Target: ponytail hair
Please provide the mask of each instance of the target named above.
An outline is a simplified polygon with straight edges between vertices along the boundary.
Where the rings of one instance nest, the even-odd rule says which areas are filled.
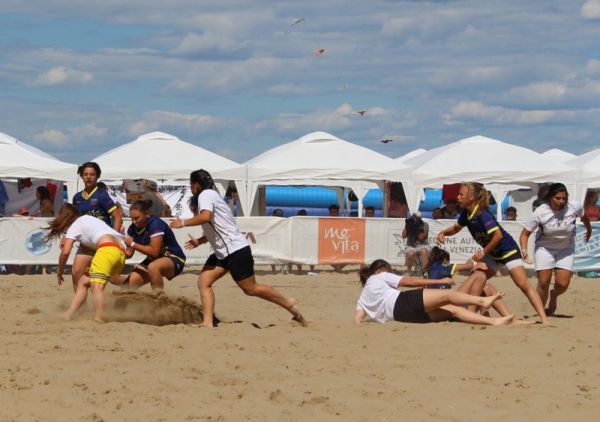
[[[206,189],[211,189],[216,190],[215,184],[209,172],[203,169],[199,169],[190,173],[190,185],[197,183],[201,188],[200,192]],[[190,209],[195,216],[198,212],[198,199],[199,193],[192,196],[189,200],[189,205]]]
[[[80,212],[74,205],[67,203],[60,208],[57,216],[49,224],[49,226],[43,229],[48,230],[48,234],[44,237],[44,241],[48,242],[63,235],[78,217],[82,216]]]
[[[470,211],[476,207],[474,206],[478,206],[480,210],[488,208],[490,201],[490,196],[488,191],[487,191],[482,183],[472,182],[468,182],[466,183],[462,183],[461,186],[467,189],[472,199],[473,203],[470,208]]]
[[[391,271],[391,265],[386,261],[382,259],[378,259],[374,261],[368,266],[365,266],[360,269],[359,275],[361,284],[364,286],[369,277],[376,273],[378,271],[382,269],[386,271]]]
[[[445,260],[450,260],[450,256],[447,251],[435,245],[431,250],[429,255],[428,260],[425,271],[428,272],[433,264],[438,262],[442,262]]]
[[[149,199],[145,199],[147,200],[140,200],[136,201],[130,206],[130,210],[135,210],[141,212],[149,212],[153,204],[153,201]]]

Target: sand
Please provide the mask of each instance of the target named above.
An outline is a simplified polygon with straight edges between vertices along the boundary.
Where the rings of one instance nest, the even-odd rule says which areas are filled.
[[[566,295],[560,299],[558,312],[562,317],[552,319],[552,326],[484,327],[456,323],[418,324],[352,325],[352,315],[360,289],[356,274],[340,274],[322,270],[317,276],[268,274],[259,271],[259,279],[298,299],[310,326],[304,329],[291,321],[288,314],[274,305],[243,295],[228,276],[216,284],[217,314],[224,321],[216,330],[201,329],[188,324],[149,325],[136,322],[93,323],[91,308],[70,323],[58,319],[73,295],[69,285],[57,290],[54,276],[0,276],[1,369],[0,374],[0,420],[157,421],[237,421],[241,420],[326,421],[467,420],[598,420],[600,416],[600,279],[575,279]],[[194,272],[187,272],[167,284],[166,295],[188,299],[163,299],[171,308],[159,322],[177,322],[176,314],[193,321],[198,299]],[[524,296],[515,288],[509,278],[496,278],[496,285],[507,290],[507,304],[517,316],[534,316]]]

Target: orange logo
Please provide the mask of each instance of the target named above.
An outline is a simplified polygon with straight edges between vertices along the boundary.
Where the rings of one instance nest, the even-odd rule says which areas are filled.
[[[319,222],[318,257],[319,264],[332,263],[364,263],[365,226],[365,219],[339,218],[321,218]]]

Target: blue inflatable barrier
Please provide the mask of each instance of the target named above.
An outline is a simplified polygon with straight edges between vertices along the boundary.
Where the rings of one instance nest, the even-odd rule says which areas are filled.
[[[305,208],[309,215],[318,216],[328,215],[328,206],[337,203],[336,190],[323,187],[311,186],[302,187],[298,186],[266,186],[266,215],[271,215],[273,209],[282,208],[286,217],[294,216],[299,209]],[[424,217],[430,218],[432,209],[443,206],[441,189],[425,189],[425,198],[420,204],[419,209]],[[376,211],[376,216],[382,216],[384,191],[378,189],[372,189],[364,196],[363,207],[373,206]],[[502,205],[504,211],[510,204],[510,197],[506,196]],[[350,201],[350,210],[357,211],[358,201]],[[496,213],[497,205],[490,205],[492,212]],[[340,207],[345,209],[347,199],[344,197],[344,204]]]
[[[306,186],[308,187],[282,186],[266,186],[266,203],[267,207],[275,207],[322,208],[327,209],[329,205],[337,203],[337,196],[335,190],[322,187]],[[383,198],[383,192],[378,189],[371,189],[364,197],[363,207],[372,206],[377,210],[382,210]],[[356,210],[358,202],[353,200],[350,206]]]

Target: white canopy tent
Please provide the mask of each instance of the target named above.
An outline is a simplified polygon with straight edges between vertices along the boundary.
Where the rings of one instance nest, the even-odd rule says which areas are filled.
[[[576,155],[556,148],[543,152],[542,155],[546,157],[551,158],[562,163],[564,163],[577,157]]]
[[[484,183],[494,196],[498,204],[501,204],[508,191],[526,187],[535,188],[534,184],[542,182],[559,181],[573,188],[575,184],[576,172],[572,167],[541,155],[529,149],[482,136],[474,136],[440,147],[428,151],[405,162],[413,168],[412,176],[415,190],[406,196],[412,211],[418,209],[422,188],[437,187],[447,184],[471,181]],[[499,205],[498,216],[502,215]]]
[[[402,162],[406,162],[426,152],[427,150],[422,148],[418,148],[418,149],[413,150],[397,158],[396,157],[396,161]]]
[[[247,193],[247,209],[252,209],[258,187],[262,185],[293,185],[343,187],[352,189],[359,199],[359,215],[361,215],[363,198],[369,189],[383,187],[383,180],[408,181],[410,172],[409,167],[390,158],[364,147],[345,141],[325,132],[313,132],[293,141],[271,149],[246,162],[248,178]]]
[[[568,161],[567,164],[573,167],[577,170],[577,183],[576,198],[583,203],[588,188],[600,187],[600,148],[598,148],[573,159]]]
[[[0,132],[0,178],[5,179],[16,179],[20,178],[41,179],[48,179],[59,182],[66,182],[70,194],[76,190],[77,172],[77,165],[64,162],[32,146],[22,142],[6,134]],[[55,209],[62,203],[62,184],[61,184],[55,198]],[[37,184],[43,184],[46,182],[34,183]],[[7,207],[7,216],[9,212]],[[17,212],[11,209],[11,212]]]
[[[246,174],[245,167],[233,161],[197,146],[183,141],[172,135],[162,132],[152,132],[140,136],[135,140],[108,151],[92,160],[98,163],[102,170],[102,180],[108,184],[117,184],[126,179],[150,179],[158,181],[163,185],[184,186],[189,185],[189,175],[193,170],[204,169],[210,173],[223,195],[229,181],[235,181],[242,204],[244,203]]]

